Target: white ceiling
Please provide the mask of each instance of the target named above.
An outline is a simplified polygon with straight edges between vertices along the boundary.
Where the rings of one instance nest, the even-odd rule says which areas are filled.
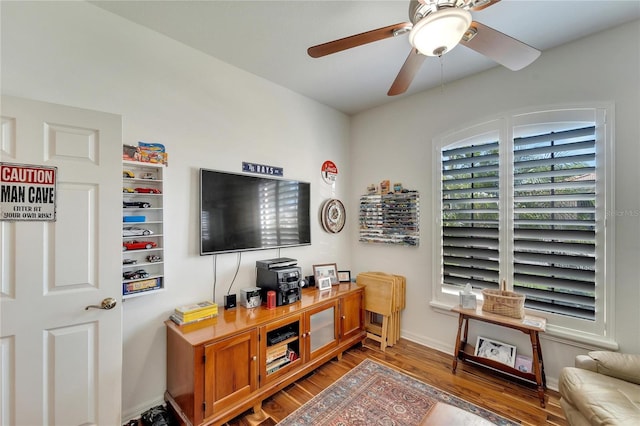
[[[410,51],[407,35],[380,41],[317,59],[307,56],[306,49],[310,46],[408,20],[409,0],[360,0],[338,1],[330,0],[244,1],[207,0],[149,1],[133,0],[129,1],[90,1],[98,6],[139,24],[157,31],[214,57],[349,114],[353,114],[399,98],[388,97],[386,93]],[[544,51],[579,38],[640,18],[640,0],[503,0],[487,8],[473,13],[473,19]],[[402,97],[440,85],[500,65],[463,46],[459,46],[441,58],[427,58],[408,91]],[[606,52],[594,52],[594,60],[606,60]]]

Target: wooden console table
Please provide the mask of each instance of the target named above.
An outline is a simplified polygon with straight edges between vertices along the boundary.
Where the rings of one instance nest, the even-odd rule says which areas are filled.
[[[303,288],[300,301],[270,309],[262,306],[249,309],[242,306],[220,311],[218,317],[178,327],[172,320],[166,321],[167,345],[167,388],[165,399],[181,425],[193,426],[220,425],[251,408],[257,413],[261,412],[262,401],[335,357],[341,358],[343,351],[361,342],[366,336],[364,325],[364,288],[352,283],[342,283],[324,291],[313,288]]]
[[[546,318],[527,316],[523,319],[518,319],[482,311],[480,306],[476,309],[464,309],[458,306],[451,309],[459,315],[459,321],[452,370],[455,375],[458,360],[467,360],[499,371],[528,383],[536,384],[541,407],[545,408],[545,400],[546,380],[544,369],[542,353],[539,336],[539,332],[544,332],[546,328]],[[505,364],[486,358],[475,356],[474,347],[467,342],[469,323],[470,319],[518,330],[529,335],[532,349],[532,372],[524,372]],[[464,333],[462,331],[464,324]]]

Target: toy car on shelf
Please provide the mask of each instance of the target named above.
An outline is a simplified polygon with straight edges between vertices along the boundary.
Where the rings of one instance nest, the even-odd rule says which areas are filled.
[[[147,261],[153,263],[157,262],[161,262],[162,260],[162,258],[160,256],[156,255],[150,255],[146,257]]]
[[[127,271],[123,272],[123,279],[127,280],[131,280],[147,278],[149,277],[149,274],[143,269],[138,269],[140,270],[132,271]]]
[[[137,263],[137,260],[135,259],[125,258],[127,259],[123,259],[123,265],[132,265]]]
[[[134,173],[128,170],[123,170],[123,178],[133,178],[135,177]]]
[[[140,278],[138,274],[136,272],[132,271],[127,271],[123,273],[123,279],[126,280],[131,280],[138,279]]]
[[[136,273],[132,271],[125,271],[122,276],[124,280],[132,280],[138,278]]]
[[[143,193],[160,194],[161,192],[160,190],[156,188],[140,187],[139,188],[135,188],[135,192],[139,193]]]
[[[127,187],[123,187],[123,193],[134,193],[134,189],[132,188]]]
[[[150,208],[151,204],[147,202],[135,201],[123,201],[123,208]]]
[[[156,178],[154,173],[152,172],[144,172],[138,177],[141,179],[155,180]]]
[[[153,231],[152,231],[148,229],[137,227],[126,227],[124,228],[123,229],[123,236],[125,237],[138,236],[144,236],[153,234]]]
[[[123,251],[126,250],[130,250],[149,249],[157,247],[157,243],[156,243],[152,241],[140,241],[135,240],[131,241],[127,241],[123,242]]]

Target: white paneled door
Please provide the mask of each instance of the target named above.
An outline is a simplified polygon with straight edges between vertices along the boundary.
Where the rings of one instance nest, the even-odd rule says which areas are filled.
[[[122,119],[116,115],[3,96],[1,106],[0,158],[2,162],[53,167],[57,168],[56,221],[0,221],[0,425],[121,425],[122,315],[121,280],[121,185]],[[114,298],[116,303],[111,309],[85,308],[91,305],[101,306],[107,298]],[[0,193],[4,198],[12,195],[8,192]]]

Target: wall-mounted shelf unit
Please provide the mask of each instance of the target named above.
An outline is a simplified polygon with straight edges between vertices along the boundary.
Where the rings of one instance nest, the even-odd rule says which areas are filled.
[[[123,207],[122,290],[123,298],[127,298],[154,293],[164,288],[163,200],[163,191],[164,166],[155,164],[130,161],[123,161]]]
[[[419,246],[419,193],[414,191],[398,193],[365,195],[360,197],[360,204],[359,223],[360,227],[359,242],[378,243],[409,246]]]

